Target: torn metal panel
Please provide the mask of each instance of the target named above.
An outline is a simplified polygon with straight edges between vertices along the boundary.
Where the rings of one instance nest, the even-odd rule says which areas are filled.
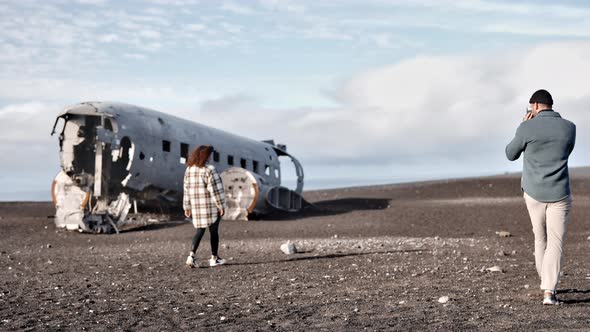
[[[247,220],[248,215],[253,212],[256,206],[261,205],[264,201],[258,199],[262,196],[259,195],[259,182],[251,172],[241,168],[233,167],[222,172],[220,176],[224,185],[224,189],[226,198],[226,219],[235,220]]]
[[[102,173],[103,147],[101,142],[97,142],[96,146],[95,159],[94,192],[94,197],[100,197],[102,194],[102,181],[103,183]]]
[[[52,194],[55,206],[56,206],[56,216],[55,220],[57,228],[65,228],[69,230],[78,230],[83,231],[87,229],[83,221],[86,206],[90,197],[90,193],[83,191],[65,172],[60,171],[55,178],[53,183]]]

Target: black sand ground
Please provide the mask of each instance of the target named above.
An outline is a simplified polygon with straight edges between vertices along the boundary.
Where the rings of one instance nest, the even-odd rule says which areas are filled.
[[[222,255],[229,263],[222,267],[190,269],[183,265],[194,230],[190,224],[180,223],[145,227],[117,235],[90,235],[55,230],[52,219],[53,209],[49,203],[0,203],[0,330],[206,330],[250,331],[425,330],[590,330],[590,293],[589,246],[590,178],[580,175],[573,178],[574,202],[566,243],[565,275],[560,284],[560,297],[566,303],[558,307],[542,306],[538,279],[533,264],[531,227],[519,189],[519,179],[512,176],[307,192],[305,196],[323,210],[306,212],[272,221],[226,221],[221,225]],[[287,256],[278,247],[287,240],[294,242],[303,253]],[[198,252],[201,263],[205,263],[209,250],[207,236]],[[500,266],[505,272],[489,272],[485,268]],[[495,232],[510,231],[511,237],[501,238]],[[443,295],[450,297],[447,303],[437,302]]]

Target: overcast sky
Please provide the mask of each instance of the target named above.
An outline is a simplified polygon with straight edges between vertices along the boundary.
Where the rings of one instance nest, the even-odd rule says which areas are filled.
[[[590,156],[585,151],[590,138],[587,128],[590,124],[590,5],[585,1],[526,1],[456,0],[335,0],[295,1],[265,0],[253,1],[161,0],[140,1],[84,0],[26,1],[0,1],[0,200],[48,199],[51,181],[59,169],[58,138],[48,136],[56,114],[71,104],[91,100],[124,102],[152,108],[259,140],[272,138],[283,144],[303,163],[310,188],[353,183],[384,183],[404,180],[501,173],[520,170],[521,162],[507,162],[503,150],[520,122],[531,93],[542,87],[553,93],[556,110],[578,125],[577,145],[569,165],[574,166],[590,165]]]

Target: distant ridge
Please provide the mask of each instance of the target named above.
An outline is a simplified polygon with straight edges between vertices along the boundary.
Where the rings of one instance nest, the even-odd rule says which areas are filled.
[[[580,177],[585,178],[590,177],[590,166],[583,166],[579,167],[571,167],[569,168],[570,174],[570,176],[575,177]],[[490,176],[492,177],[520,177],[522,173],[523,172],[510,172],[512,173],[507,173],[495,175]],[[488,177],[486,176],[481,176],[484,177]]]
[[[574,167],[570,168],[570,172],[571,176],[576,177],[590,177],[590,166],[586,166],[582,167]]]

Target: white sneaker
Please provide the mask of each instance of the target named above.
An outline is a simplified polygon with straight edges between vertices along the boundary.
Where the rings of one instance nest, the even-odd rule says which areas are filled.
[[[556,298],[555,293],[554,291],[547,291],[547,289],[544,293],[543,305],[561,305],[562,303]]]
[[[187,258],[186,263],[186,265],[192,268],[198,268],[199,266],[195,259],[193,255],[189,255]]]
[[[209,265],[212,267],[219,265],[221,265],[225,264],[226,261],[225,260],[218,257],[212,256],[211,257],[209,260]]]

